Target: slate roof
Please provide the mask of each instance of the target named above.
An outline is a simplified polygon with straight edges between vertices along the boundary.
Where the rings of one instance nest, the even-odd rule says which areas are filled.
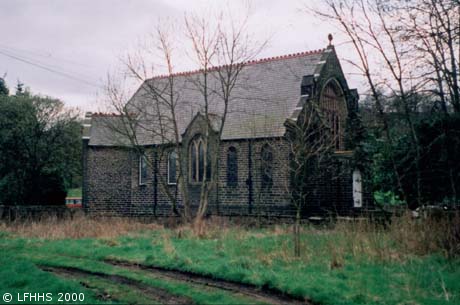
[[[303,76],[319,74],[323,65],[330,54],[334,52],[333,48],[300,53],[257,60],[246,63],[239,76],[237,84],[232,92],[232,97],[222,135],[222,140],[256,138],[279,137],[283,136],[285,132],[284,122],[294,113],[299,102],[301,84]],[[163,115],[163,124],[167,121],[169,112],[160,104],[156,104],[146,87],[151,86],[161,89],[168,80],[168,76],[158,76],[146,81],[129,101],[134,113],[138,108],[145,112],[144,118],[140,119],[137,133],[138,143],[145,145],[158,144],[162,141],[154,131],[159,129],[156,112],[158,108]],[[173,74],[175,93],[177,100],[176,113],[178,128],[182,134],[196,114],[203,111],[203,96],[197,88],[197,82],[201,81],[203,76],[200,70]],[[100,115],[92,115],[90,131],[88,132],[90,140],[88,145],[99,146],[109,146],[126,144],[126,140],[121,139],[120,134],[116,135],[107,126],[107,122],[117,125],[122,122],[122,118],[112,115]],[[209,86],[212,92],[209,98],[210,112],[219,116],[223,111],[223,103],[219,95],[219,83],[216,77],[209,77]]]

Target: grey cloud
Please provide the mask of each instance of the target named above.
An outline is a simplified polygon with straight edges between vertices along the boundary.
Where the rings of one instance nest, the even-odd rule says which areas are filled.
[[[219,4],[225,2],[179,0],[181,1],[139,0],[130,1],[124,0],[0,0],[0,27],[2,31],[2,39],[0,43],[0,50],[66,73],[99,86],[109,69],[118,65],[118,56],[125,53],[129,48],[136,44],[139,38],[152,30],[159,18],[170,17],[181,17],[185,10],[201,9],[210,3]],[[270,48],[261,56],[269,56],[320,48],[326,45],[326,36],[330,27],[326,25],[321,29],[314,25],[311,17],[299,13],[300,1],[255,0],[253,4],[254,12],[251,30],[261,37],[270,33],[274,33]],[[101,94],[101,90],[78,81],[70,79],[13,59],[0,54],[0,76],[7,72],[7,82],[12,88],[19,79],[31,87],[32,91],[61,98],[69,105],[89,109],[97,109],[94,104],[96,93]]]

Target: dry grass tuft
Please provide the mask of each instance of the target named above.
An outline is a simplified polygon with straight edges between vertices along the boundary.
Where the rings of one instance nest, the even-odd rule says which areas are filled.
[[[219,239],[226,235],[230,230],[235,231],[235,227],[230,224],[227,219],[220,217],[211,217],[208,219],[197,220],[192,223],[185,223],[175,227],[173,231],[176,238],[203,239]]]
[[[175,247],[171,240],[169,235],[165,234],[162,235],[163,241],[163,247],[166,254],[171,257],[176,256],[177,256],[176,248]]]
[[[78,215],[70,219],[60,219],[53,217],[36,221],[30,220],[28,221],[24,220],[7,223],[0,223],[0,231],[6,231],[18,236],[25,237],[51,239],[64,239],[95,238],[103,238],[108,239],[145,230],[160,229],[164,227],[156,224],[147,224],[139,222],[139,220],[127,218],[93,218],[82,215]]]
[[[335,257],[343,257],[345,253],[354,256],[364,256],[381,261],[402,261],[413,255],[421,256],[436,253],[441,253],[448,258],[460,256],[460,214],[450,215],[445,215],[439,218],[434,217],[430,217],[422,219],[413,219],[409,213],[400,217],[394,217],[389,224],[379,224],[366,219],[351,221],[338,221],[330,232],[338,237],[329,241],[330,245],[328,247],[330,252]]]
[[[445,256],[450,258],[455,257],[460,257],[460,214],[458,211],[456,214],[444,215],[442,217],[432,216],[422,219],[413,219],[408,215],[395,219],[392,223],[389,230],[390,234],[405,252],[413,253],[419,255],[423,255],[435,252],[442,252]]]
[[[276,225],[275,225],[272,230],[272,235],[275,236],[283,235],[291,233],[292,229],[291,227]]]

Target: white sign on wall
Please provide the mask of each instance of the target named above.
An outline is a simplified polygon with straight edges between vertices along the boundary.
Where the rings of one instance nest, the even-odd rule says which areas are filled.
[[[354,170],[353,175],[353,194],[354,208],[358,208],[362,207],[362,181],[361,172],[358,170]]]

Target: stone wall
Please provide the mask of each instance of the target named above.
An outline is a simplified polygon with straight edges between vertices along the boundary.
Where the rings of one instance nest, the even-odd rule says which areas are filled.
[[[287,210],[291,207],[290,200],[288,193],[289,179],[289,172],[287,167],[289,154],[284,140],[280,139],[261,139],[259,140],[227,141],[222,143],[220,152],[218,201],[216,205],[212,207],[213,214],[222,215],[258,215],[278,213],[282,211],[288,212]],[[271,145],[273,153],[273,186],[263,188],[261,184],[261,150],[264,145]],[[238,162],[238,179],[237,186],[228,186],[227,181],[227,154],[230,147],[236,147]]]
[[[11,221],[17,221],[22,220],[27,221],[32,220],[36,221],[44,219],[53,218],[72,218],[75,214],[80,213],[80,209],[68,209],[66,205],[56,206],[37,205],[23,206],[4,206],[0,205],[0,220]]]
[[[219,185],[215,198],[210,205],[208,210],[211,215],[239,216],[289,217],[295,215],[295,209],[290,199],[289,190],[289,154],[287,144],[284,139],[261,139],[257,140],[247,140],[225,141],[220,144]],[[182,208],[180,192],[176,190],[176,185],[167,185],[167,156],[154,148],[148,148],[146,153],[149,159],[149,167],[146,185],[139,185],[139,158],[136,153],[125,149],[110,147],[96,147],[88,146],[85,151],[87,165],[85,175],[87,177],[85,194],[87,211],[94,214],[128,216],[162,216],[173,215],[169,198],[164,191],[166,187],[172,195],[177,196],[178,208]],[[318,179],[314,187],[314,194],[303,212],[303,216],[323,215],[332,213],[345,214],[352,214],[362,210],[353,208],[352,169],[347,158],[337,158],[331,171],[325,171]],[[273,148],[273,186],[263,188],[261,181],[261,150],[266,143]],[[227,186],[227,151],[232,146],[236,148],[238,163],[238,180],[236,186]],[[198,202],[198,198],[194,198],[194,202]]]
[[[93,213],[101,214],[109,216],[128,215],[132,213],[131,193],[132,169],[132,154],[128,149],[109,147],[100,147],[86,146],[84,153],[86,160],[86,166],[84,174],[85,179],[84,186],[85,187],[83,199],[83,207]]]

